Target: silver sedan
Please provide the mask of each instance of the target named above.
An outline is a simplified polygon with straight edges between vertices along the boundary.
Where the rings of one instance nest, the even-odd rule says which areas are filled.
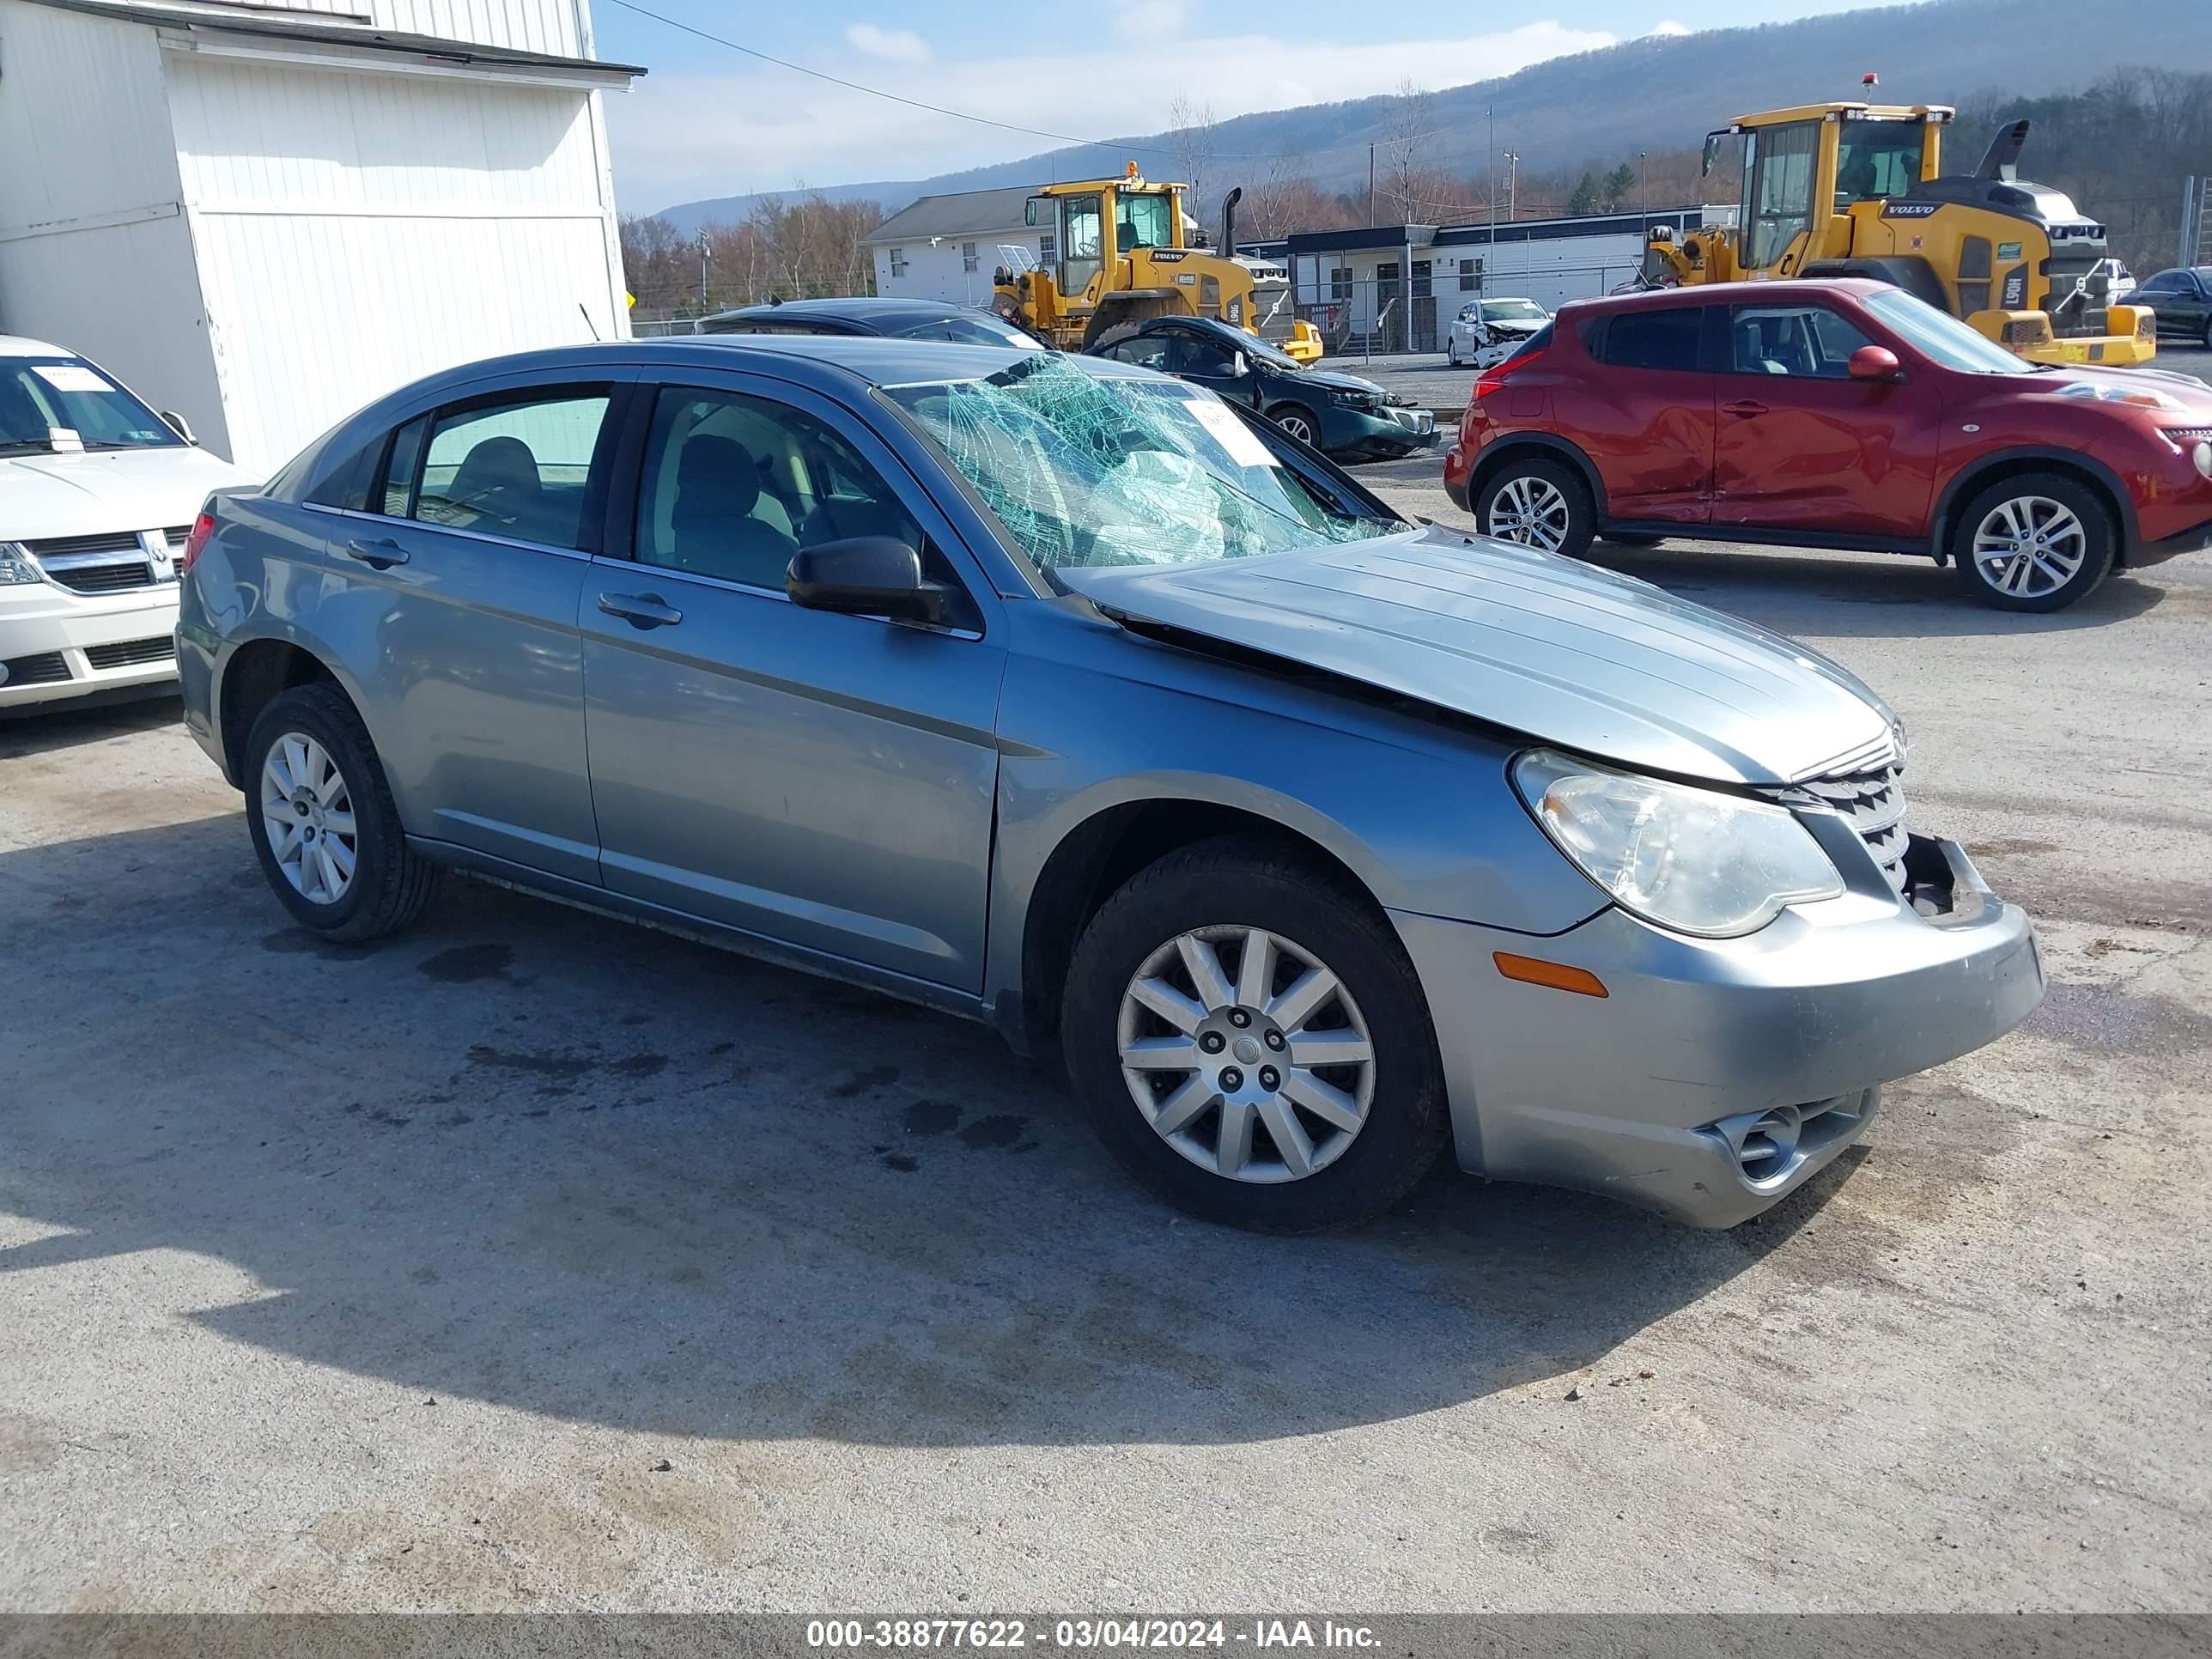
[[[1056,1049],[1099,1133],[1128,1169],[1176,1205],[1236,1224],[1300,1231],[1368,1218],[1404,1195],[1448,1144],[1467,1170],[1591,1189],[1705,1225],[1733,1224],[1790,1192],[1866,1130],[1882,1084],[1991,1042],[2036,1006],[2044,981],[2027,918],[1991,894],[1958,847],[1905,827],[1903,733],[1864,685],[1807,649],[1599,569],[1398,517],[1350,477],[1202,388],[1099,359],[904,341],[737,337],[573,349],[470,365],[392,393],[334,430],[260,492],[223,495],[193,535],[178,640],[189,728],[245,798],[245,824],[276,896],[307,930],[359,942],[405,926],[453,871],[477,873],[993,1024],[1021,1051]]]

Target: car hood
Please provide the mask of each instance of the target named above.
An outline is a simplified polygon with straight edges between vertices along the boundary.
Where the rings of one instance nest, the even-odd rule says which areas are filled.
[[[92,451],[78,453],[39,453],[0,456],[0,540],[22,540],[139,531],[190,525],[210,492],[253,482],[239,469],[195,447],[176,446],[136,450]]]
[[[2086,365],[2066,365],[2035,377],[2034,387],[2047,395],[2080,397],[2090,389],[2108,397],[2124,398],[2130,393],[2154,392],[2166,401],[2160,414],[2197,419],[2212,416],[2212,387],[2191,375],[2154,367],[2112,368]]]
[[[1844,668],[1785,638],[1674,598],[1644,582],[1512,544],[1433,527],[1426,532],[1238,561],[1188,565],[1060,569],[1060,579],[1110,614],[1299,662],[1633,769],[1731,783],[1777,784],[1875,763],[1897,744],[1893,718],[1881,699]]]
[[[1380,397],[1384,395],[1384,389],[1376,383],[1354,375],[1335,371],[1316,369],[1303,371],[1294,377],[1298,385],[1363,391]]]
[[[1532,336],[1547,325],[1545,319],[1510,319],[1507,320],[1491,320],[1485,325],[1492,334],[1509,337],[1524,337]]]

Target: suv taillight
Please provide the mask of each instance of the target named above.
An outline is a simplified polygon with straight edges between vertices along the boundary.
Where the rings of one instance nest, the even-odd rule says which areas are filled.
[[[1545,354],[1540,349],[1523,351],[1508,358],[1478,374],[1472,392],[1475,399],[1486,398],[1503,389],[1508,378],[1540,359]]]
[[[190,570],[215,531],[216,522],[213,513],[214,502],[211,497],[196,518],[176,562],[177,573],[180,577]]]

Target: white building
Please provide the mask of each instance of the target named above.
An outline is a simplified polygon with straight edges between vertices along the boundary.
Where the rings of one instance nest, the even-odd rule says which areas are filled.
[[[1680,234],[1708,225],[1735,224],[1736,208],[1705,206],[1491,224],[1481,222],[1443,227],[1401,225],[1298,234],[1264,249],[1289,264],[1299,314],[1315,322],[1334,349],[1358,349],[1372,332],[1374,350],[1441,351],[1444,333],[1462,304],[1484,296],[1529,298],[1551,309],[1571,300],[1604,295],[1634,279],[1640,270],[1647,227],[1667,225]]]
[[[46,338],[99,361],[155,404],[185,415],[204,445],[256,473],[270,470],[360,404],[427,372],[506,350],[626,336],[628,320],[600,91],[625,88],[640,70],[595,61],[586,0],[254,0],[250,5],[165,0],[0,0],[0,331]]]
[[[1036,187],[1024,186],[926,196],[891,216],[860,242],[872,257],[877,294],[885,296],[933,299],[959,304],[988,306],[995,268],[1009,260],[1002,248],[1016,251],[1034,265],[1056,258],[1052,231],[1024,224],[1025,204]]]

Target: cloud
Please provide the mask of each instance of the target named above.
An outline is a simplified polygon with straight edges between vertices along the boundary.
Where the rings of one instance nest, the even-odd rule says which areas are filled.
[[[943,117],[769,67],[736,67],[720,76],[659,71],[605,102],[620,201],[625,211],[650,211],[680,201],[854,180],[911,179],[1015,159],[1058,147],[1054,141]],[[1541,21],[1498,33],[1407,41],[1332,40],[1310,35],[1267,35],[1191,40],[1177,48],[1179,57],[1207,64],[1205,94],[1218,119],[1328,100],[1352,100],[1395,91],[1416,64],[1424,84],[1437,89],[1506,76],[1547,58],[1614,45],[1614,35]],[[884,70],[856,77],[892,91],[1018,125],[1091,138],[1165,130],[1179,81],[1162,75],[1158,46],[1102,40],[1075,52],[935,62],[924,84]],[[1140,165],[1165,166],[1164,159],[1138,155]]]
[[[916,63],[926,62],[933,56],[928,44],[911,30],[886,30],[871,23],[860,22],[848,26],[843,33],[848,43],[865,56],[896,62]]]
[[[1124,0],[1115,21],[1115,30],[1121,39],[1132,41],[1155,41],[1176,37],[1182,33],[1187,21],[1188,10],[1184,0]]]
[[[1694,32],[1690,27],[1678,21],[1669,19],[1660,21],[1650,32],[1652,36],[1671,38],[1688,35]]]

